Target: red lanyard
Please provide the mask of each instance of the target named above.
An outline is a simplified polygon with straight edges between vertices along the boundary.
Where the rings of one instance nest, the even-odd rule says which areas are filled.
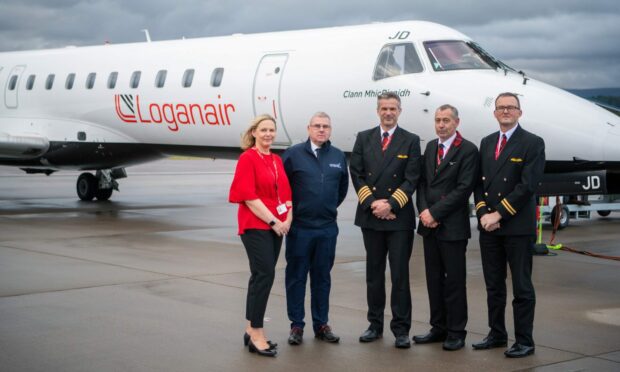
[[[259,149],[255,147],[252,149],[254,149],[263,161],[263,163],[274,177],[275,183],[276,194],[278,201],[279,205],[281,202],[279,195],[278,184],[278,171],[276,163],[272,154],[272,158],[273,168],[269,167],[267,163],[265,162],[265,158],[263,154],[258,150]]]

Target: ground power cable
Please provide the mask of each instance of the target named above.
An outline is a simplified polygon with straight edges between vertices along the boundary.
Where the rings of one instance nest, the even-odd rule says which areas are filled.
[[[588,251],[575,249],[567,246],[560,243],[553,245],[559,226],[561,217],[562,209],[562,205],[560,201],[560,197],[558,195],[556,198],[556,204],[551,215],[555,217],[552,223],[553,229],[550,238],[549,244],[546,245],[546,248],[552,250],[561,250],[573,253],[599,258],[612,260],[616,261],[620,261],[620,257],[616,256],[605,255],[594,253]],[[535,246],[539,246],[541,242],[542,228],[542,213],[539,213],[539,240]],[[535,249],[538,251],[538,248]]]

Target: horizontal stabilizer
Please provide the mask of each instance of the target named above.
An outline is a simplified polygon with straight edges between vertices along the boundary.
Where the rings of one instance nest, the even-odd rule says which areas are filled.
[[[0,158],[8,158],[25,159],[38,157],[46,152],[49,147],[49,142],[47,138],[35,135],[19,135],[15,136],[0,132]]]

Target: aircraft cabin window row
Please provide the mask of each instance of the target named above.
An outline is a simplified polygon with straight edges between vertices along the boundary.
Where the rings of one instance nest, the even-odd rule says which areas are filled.
[[[210,79],[210,85],[213,87],[219,87],[222,82],[225,68],[219,67],[213,70]],[[181,82],[182,87],[187,88],[192,86],[195,73],[195,69],[186,69],[183,74]],[[165,86],[168,70],[159,70],[155,77],[154,86],[157,88],[162,88]],[[139,87],[141,78],[141,71],[136,70],[130,75],[129,87],[135,89]],[[119,73],[114,71],[109,74],[106,85],[108,89],[114,89],[118,80]],[[87,75],[85,83],[86,89],[94,89],[96,80],[97,73],[92,72]],[[76,73],[68,73],[65,82],[65,89],[69,90],[73,89],[76,78]],[[16,89],[18,84],[19,75],[12,75],[9,79],[7,88],[11,91]],[[45,90],[52,90],[56,74],[48,74],[45,83]],[[26,81],[26,90],[33,90],[36,78],[36,74],[30,74]]]

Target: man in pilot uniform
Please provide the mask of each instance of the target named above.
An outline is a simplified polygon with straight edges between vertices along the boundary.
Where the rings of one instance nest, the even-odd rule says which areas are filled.
[[[411,299],[409,281],[409,261],[412,253],[415,222],[413,205],[411,196],[415,189],[420,175],[420,141],[418,136],[401,128],[397,124],[401,109],[399,96],[391,92],[378,95],[377,110],[381,125],[358,133],[350,159],[350,171],[353,185],[358,195],[359,201],[356,212],[355,224],[361,227],[366,251],[366,277],[369,327],[360,337],[360,342],[369,342],[382,338],[385,301],[385,281],[386,255],[389,260],[392,284],[391,299],[392,320],[389,326],[396,338],[395,344],[397,348],[410,348],[409,333],[411,325]]]
[[[445,350],[454,351],[462,348],[467,333],[465,329],[468,320],[466,286],[466,249],[468,240],[471,236],[469,199],[478,178],[479,157],[476,146],[462,137],[457,130],[459,124],[458,109],[448,104],[439,107],[435,113],[435,130],[438,137],[427,144],[422,163],[422,174],[417,191],[417,207],[420,214],[418,233],[423,236],[427,286],[430,308],[430,323],[432,327],[429,333],[412,337],[416,344],[442,342]]]
[[[516,342],[504,353],[508,358],[524,357],[534,353],[535,347],[532,334],[535,308],[535,291],[531,280],[532,264],[532,245],[535,239],[536,220],[535,215],[536,202],[535,192],[543,176],[545,164],[544,141],[539,137],[521,128],[517,120],[521,117],[520,101],[515,93],[500,93],[496,99],[494,115],[499,123],[500,130],[482,139],[480,147],[481,167],[481,175],[474,192],[477,216],[479,220],[481,259],[487,292],[488,318],[490,331],[483,341],[472,345],[476,350],[507,346],[508,337],[505,325],[506,287],[507,263],[510,267],[514,298],[512,302]]]

